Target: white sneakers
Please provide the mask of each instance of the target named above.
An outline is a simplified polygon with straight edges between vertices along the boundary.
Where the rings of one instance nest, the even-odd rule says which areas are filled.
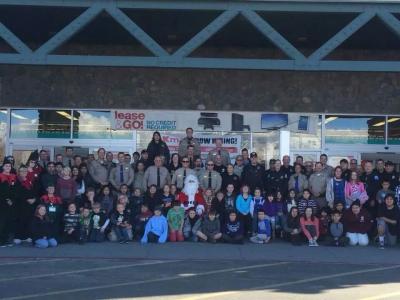
[[[318,247],[319,246],[317,242],[314,240],[309,240],[309,246],[312,247]]]

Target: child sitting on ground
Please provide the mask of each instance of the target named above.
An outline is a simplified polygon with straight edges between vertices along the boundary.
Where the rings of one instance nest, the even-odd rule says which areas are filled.
[[[329,227],[329,234],[326,239],[325,244],[331,246],[337,246],[343,247],[349,244],[349,239],[345,236],[344,231],[344,227],[341,221],[342,214],[338,211],[336,209],[331,215],[332,221]]]
[[[149,209],[147,205],[148,204],[143,203],[140,209],[140,213],[135,217],[134,224],[134,238],[132,239],[136,240],[140,239],[143,235],[145,230],[145,227],[148,221],[152,216],[153,215],[151,211]]]
[[[242,222],[238,219],[237,215],[238,214],[234,211],[229,212],[227,223],[226,221],[223,232],[222,238],[225,243],[238,244],[243,244],[244,236],[244,230]]]
[[[263,210],[263,208],[265,201],[261,194],[261,189],[257,187],[254,191],[254,196],[250,204],[250,213],[252,217],[252,232],[255,233],[257,232],[257,226],[258,218],[257,220],[258,212],[259,210]]]
[[[157,206],[154,210],[154,214],[149,220],[146,225],[144,233],[140,243],[165,243],[168,235],[168,223],[166,218],[162,214],[162,206]]]
[[[183,232],[183,226],[185,214],[185,211],[183,207],[181,207],[180,201],[174,200],[172,206],[172,208],[168,211],[167,218],[168,223],[169,227],[169,238],[170,242],[174,242],[179,241],[179,242],[184,241]]]
[[[300,218],[300,222],[303,234],[305,235],[309,242],[309,246],[319,246],[317,242],[317,241],[319,237],[319,222],[318,217],[314,216],[312,207],[306,207],[304,215]]]
[[[80,215],[80,243],[84,243],[87,242],[89,235],[89,231],[91,216],[91,212],[89,208],[85,208],[84,206]],[[91,205],[93,206],[95,202]]]
[[[46,207],[43,205],[38,205],[35,212],[33,220],[31,225],[32,241],[36,247],[40,248],[57,247],[57,241],[54,237],[53,229],[52,227],[52,223],[50,222],[46,213]]]
[[[255,233],[257,234],[250,238],[250,241],[254,243],[260,243],[258,244],[268,243],[271,237],[271,228],[269,220],[266,218],[264,210],[260,209],[257,213],[257,227]]]
[[[76,205],[75,203],[70,203],[67,207],[68,212],[64,215],[64,227],[63,238],[63,242],[79,242],[80,238],[80,233],[79,229],[80,225],[80,216],[77,212]]]
[[[90,218],[89,233],[89,241],[92,242],[103,242],[105,238],[105,231],[110,221],[107,217],[105,213],[101,211],[101,204],[97,202],[96,201],[93,205],[93,212]]]
[[[216,211],[212,210],[211,209],[207,216],[205,216],[203,221],[202,222],[201,226],[201,230],[197,231],[197,235],[201,241],[213,243],[216,243],[222,236],[222,234],[220,230],[220,222],[218,218],[217,216],[216,218]]]
[[[116,236],[120,244],[127,243],[129,242],[130,236],[129,232],[132,228],[131,224],[129,222],[129,215],[126,211],[125,209],[125,205],[121,203],[117,203],[116,210],[111,216],[112,231]],[[121,196],[126,197],[125,195],[121,195]]]
[[[185,240],[195,242],[199,241],[198,240],[197,232],[200,230],[202,220],[201,219],[197,214],[195,209],[196,208],[192,207],[188,209],[187,215],[185,219],[183,229],[183,233]]]

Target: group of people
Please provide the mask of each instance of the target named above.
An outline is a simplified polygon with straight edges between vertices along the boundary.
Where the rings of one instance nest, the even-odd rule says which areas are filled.
[[[159,132],[154,132],[153,137],[146,150],[131,154],[119,152],[115,163],[113,154],[102,148],[98,149],[97,156],[82,157],[73,153],[73,148],[66,148],[65,153],[56,155],[55,161],[50,161],[48,153],[44,150],[32,153],[26,164],[16,167],[12,156],[5,157],[0,174],[0,247],[30,243],[40,248],[54,247],[61,243],[79,243],[108,241],[123,243],[134,241],[159,243],[188,241],[216,243],[220,242],[240,244],[247,240],[253,243],[264,244],[277,239],[288,241],[295,245],[307,244],[311,246],[326,245],[336,246],[357,245],[364,246],[375,242],[381,248],[395,245],[400,235],[399,219],[400,187],[399,176],[391,161],[364,161],[360,166],[354,158],[349,162],[344,158],[336,168],[328,165],[328,156],[322,153],[318,162],[304,161],[300,155],[292,166],[289,156],[269,161],[268,168],[259,162],[257,154],[246,149],[231,162],[230,154],[223,146],[223,139],[215,138],[215,147],[208,154],[204,161],[201,157],[200,143],[193,136],[193,129],[187,128],[185,137],[180,141],[178,153],[171,154]]]

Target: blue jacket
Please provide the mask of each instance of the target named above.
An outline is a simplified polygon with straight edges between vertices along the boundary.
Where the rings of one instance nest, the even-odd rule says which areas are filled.
[[[159,236],[159,238],[158,242],[161,243],[165,243],[167,238],[168,232],[168,226],[167,219],[162,215],[160,216],[154,216],[150,218],[145,227],[145,231],[143,236],[141,240],[142,243],[147,243],[148,241],[147,236],[149,232],[153,232],[155,234]]]
[[[268,219],[264,219],[262,222],[264,223],[265,227],[265,229],[261,229],[260,226],[260,220],[257,220],[257,229],[256,233],[259,234],[266,234],[269,238],[271,235],[271,228],[270,221]]]
[[[236,207],[239,212],[244,215],[246,215],[250,213],[250,205],[253,199],[251,195],[248,195],[248,196],[247,200],[244,199],[242,194],[240,194],[237,196],[236,203]]]

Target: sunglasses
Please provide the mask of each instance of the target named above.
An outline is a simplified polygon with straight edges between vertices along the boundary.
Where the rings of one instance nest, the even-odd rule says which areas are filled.
[[[214,166],[214,164],[207,164],[207,166]]]
[[[181,162],[183,163],[189,163],[189,161],[185,160],[183,161]]]

